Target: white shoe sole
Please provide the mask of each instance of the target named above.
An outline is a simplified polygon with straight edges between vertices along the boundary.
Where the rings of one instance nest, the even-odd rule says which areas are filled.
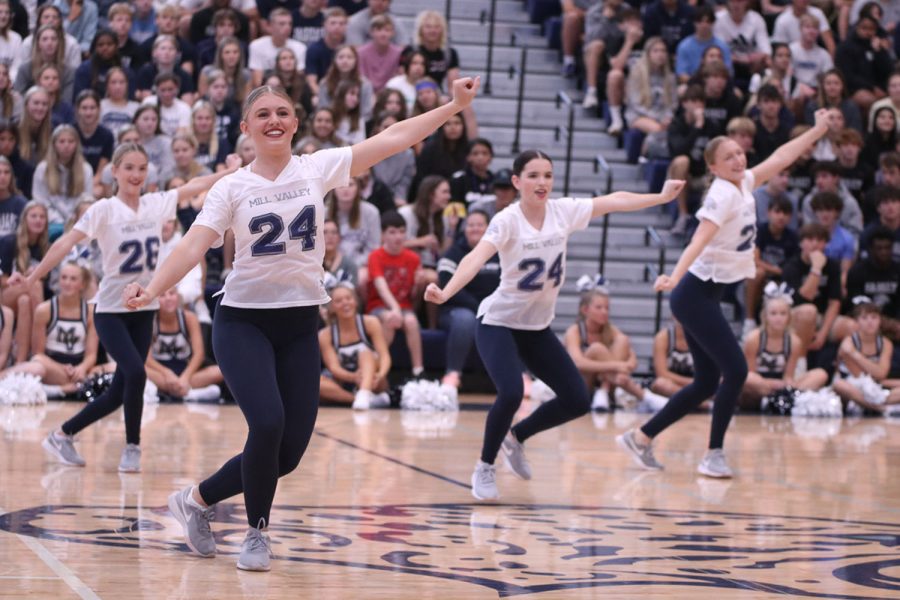
[[[201,553],[192,543],[188,534],[187,519],[185,514],[181,509],[177,500],[177,495],[181,492],[176,492],[169,496],[167,504],[171,514],[181,526],[185,543],[191,551],[196,555],[205,558],[211,558],[215,556],[215,552],[208,554]]]
[[[47,438],[44,438],[41,444],[43,449],[53,458],[64,465],[80,467],[86,466],[82,463],[73,462],[68,460],[51,444]]]
[[[703,465],[699,465],[697,469],[698,473],[707,477],[718,479],[730,479],[734,477],[733,473],[716,473],[704,468]]]
[[[271,567],[267,565],[263,567],[258,567],[252,568],[242,564],[239,560],[236,564],[236,567],[241,570],[251,572],[269,572]]]
[[[632,450],[625,441],[624,433],[621,435],[616,437],[615,440],[617,445],[631,457],[635,465],[644,470],[654,472],[659,472],[664,469],[649,466],[644,463]]]
[[[121,473],[140,473],[141,471],[141,467],[133,468],[124,468],[120,465],[118,468],[118,472]]]
[[[490,497],[483,497],[478,495],[475,490],[475,485],[473,480],[470,490],[473,497],[478,500],[483,501],[491,501],[499,499],[499,491],[496,496]]]

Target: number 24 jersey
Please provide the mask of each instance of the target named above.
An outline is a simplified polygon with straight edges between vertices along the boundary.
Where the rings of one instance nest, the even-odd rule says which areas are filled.
[[[501,211],[492,219],[483,239],[495,246],[500,256],[501,276],[499,287],[480,304],[478,314],[484,324],[527,330],[541,330],[549,326],[554,317],[555,304],[565,277],[566,251],[568,238],[573,232],[588,227],[594,206],[591,199],[560,198],[548,201],[542,229],[538,230],[528,223],[518,202]]]

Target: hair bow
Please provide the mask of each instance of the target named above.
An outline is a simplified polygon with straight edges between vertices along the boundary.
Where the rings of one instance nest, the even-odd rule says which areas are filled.
[[[864,295],[860,295],[853,297],[851,301],[854,306],[858,306],[862,304],[872,304],[873,300],[869,297]]]
[[[593,276],[587,274],[580,277],[576,282],[575,286],[577,292],[582,293],[592,291],[597,291],[608,295],[609,293],[605,278],[600,274]]]
[[[778,283],[771,281],[764,287],[764,295],[767,300],[778,299],[782,299],[790,305],[793,305],[793,296],[794,290],[784,282]]]

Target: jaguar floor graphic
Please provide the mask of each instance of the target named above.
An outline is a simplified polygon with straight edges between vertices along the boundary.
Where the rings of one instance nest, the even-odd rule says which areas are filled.
[[[490,588],[503,597],[590,587],[633,590],[645,586],[675,586],[685,590],[719,588],[725,593],[745,590],[752,597],[768,595],[872,600],[900,597],[900,524],[720,512],[553,505],[412,504],[377,506],[276,506],[273,512],[274,551],[278,560],[407,574],[455,581]],[[142,509],[86,505],[49,505],[20,510],[0,516],[0,530],[37,538],[108,547],[110,551],[126,553],[140,545],[143,557],[151,547],[163,552],[187,551],[178,535],[180,530],[164,508]],[[235,553],[243,536],[244,511],[235,504],[218,505],[213,526],[221,553]]]

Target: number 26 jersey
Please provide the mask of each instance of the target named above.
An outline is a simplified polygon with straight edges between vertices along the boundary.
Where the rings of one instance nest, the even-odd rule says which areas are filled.
[[[250,165],[224,177],[212,187],[193,226],[206,226],[221,236],[230,228],[235,235],[235,258],[232,271],[225,280],[222,304],[239,308],[279,308],[325,304],[329,299],[324,287],[324,242],[323,235],[325,194],[333,188],[348,185],[353,154],[349,147],[317,151],[311,155],[293,156],[273,182],[253,172]]]
[[[501,274],[499,287],[479,305],[478,315],[484,324],[527,330],[541,330],[549,326],[554,317],[555,304],[565,277],[567,238],[575,231],[586,228],[590,222],[593,206],[592,199],[561,198],[547,201],[545,218],[541,230],[536,230],[526,219],[518,202],[499,212],[492,220],[483,238],[497,249],[500,258]]]

